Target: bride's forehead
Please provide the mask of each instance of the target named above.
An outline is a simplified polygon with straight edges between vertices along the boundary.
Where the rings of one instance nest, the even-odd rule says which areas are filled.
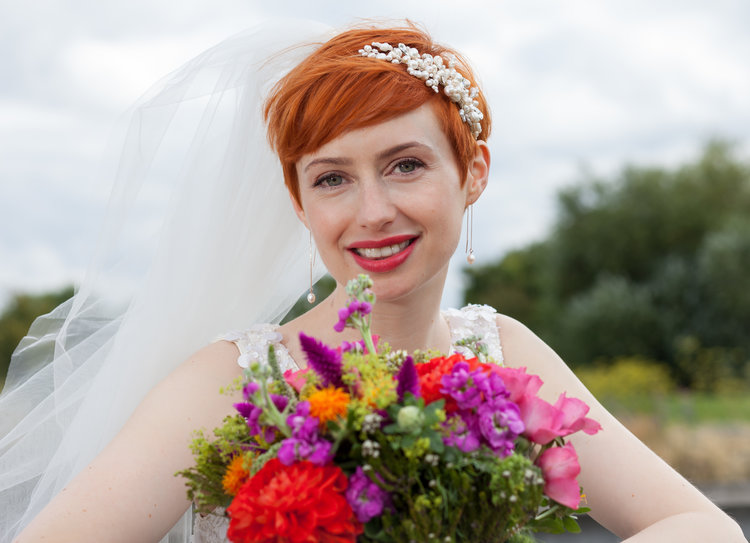
[[[439,147],[447,143],[447,139],[443,131],[437,115],[432,107],[426,104],[409,112],[369,126],[353,129],[343,133],[314,151],[302,156],[298,164],[302,164],[323,156],[344,152],[370,152],[377,154],[381,149],[390,148],[402,142],[416,141],[429,146]]]

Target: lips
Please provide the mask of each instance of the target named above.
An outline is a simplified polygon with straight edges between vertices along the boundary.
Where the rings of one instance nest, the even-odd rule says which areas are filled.
[[[378,240],[371,240],[353,243],[347,247],[360,267],[371,273],[381,273],[390,271],[401,265],[410,255],[419,237],[411,235],[400,235]]]

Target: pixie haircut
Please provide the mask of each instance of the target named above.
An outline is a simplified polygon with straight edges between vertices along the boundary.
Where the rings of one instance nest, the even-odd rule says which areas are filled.
[[[268,127],[269,142],[281,159],[286,186],[296,201],[300,203],[299,183],[295,163],[304,155],[313,152],[337,137],[349,131],[377,124],[413,110],[429,102],[438,116],[441,126],[451,145],[464,183],[470,162],[475,154],[476,142],[469,125],[461,121],[458,106],[441,91],[437,93],[418,78],[407,73],[405,66],[378,59],[360,56],[359,50],[372,42],[403,43],[418,50],[420,54],[441,55],[446,61],[453,55],[456,59],[456,69],[476,87],[477,82],[467,62],[456,52],[433,41],[427,32],[408,22],[406,26],[393,28],[354,28],[336,35],[295,67],[275,85],[265,104],[264,114]],[[475,98],[483,115],[480,138],[485,141],[490,135],[490,113],[482,92]]]

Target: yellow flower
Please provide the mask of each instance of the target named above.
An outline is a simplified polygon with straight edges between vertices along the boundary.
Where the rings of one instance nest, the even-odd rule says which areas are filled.
[[[222,480],[222,485],[225,491],[231,496],[235,496],[243,485],[248,479],[250,474],[248,470],[245,466],[245,457],[242,455],[237,455],[232,460],[227,468],[224,476]]]
[[[334,421],[345,416],[350,400],[350,395],[342,389],[333,387],[329,387],[324,389],[318,390],[311,394],[307,399],[310,405],[310,415],[319,419],[322,429],[328,421]]]

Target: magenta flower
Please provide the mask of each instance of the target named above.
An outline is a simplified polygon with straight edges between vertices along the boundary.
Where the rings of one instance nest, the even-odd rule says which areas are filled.
[[[443,427],[446,432],[443,438],[444,445],[456,447],[463,452],[471,452],[480,448],[480,434],[477,421],[477,417],[469,411],[459,414],[455,414],[443,423]]]
[[[355,472],[349,479],[349,486],[345,494],[347,500],[360,522],[365,523],[381,514],[390,501],[389,495],[366,475],[359,465]]]
[[[503,457],[510,455],[514,449],[514,441],[524,430],[524,425],[520,416],[520,410],[516,404],[499,395],[494,398],[481,404],[477,410],[479,429],[487,444],[496,455]]]
[[[264,410],[250,400],[259,389],[258,383],[250,382],[243,387],[243,395],[246,401],[233,404],[236,410],[246,419],[250,435],[260,435],[264,441],[271,443],[275,438],[278,430],[275,426],[265,426],[260,423],[260,417]],[[286,407],[288,403],[288,399],[282,395],[270,394],[271,400],[279,411],[283,411]]]
[[[341,352],[347,352],[351,351],[360,352],[367,354],[369,353],[366,344],[364,340],[360,340],[352,342],[343,341],[341,345]],[[377,344],[379,339],[379,335],[373,335],[372,337],[374,345],[377,347]]]
[[[407,356],[400,369],[396,377],[397,383],[397,396],[399,404],[403,401],[404,397],[407,392],[412,394],[416,397],[420,397],[419,380],[412,356]]]
[[[321,377],[323,387],[332,386],[339,388],[344,388],[344,384],[342,380],[342,367],[341,354],[338,350],[330,348],[313,337],[305,335],[302,331],[299,335],[302,349],[305,353],[310,367]]]
[[[448,395],[454,399],[459,409],[469,409],[476,408],[482,401],[481,389],[476,384],[486,379],[484,373],[480,370],[469,371],[469,365],[465,362],[459,362],[454,365],[449,373],[442,376],[441,381],[442,385],[440,393]]]
[[[287,417],[287,423],[292,431],[292,437],[283,440],[277,456],[284,465],[290,465],[297,461],[307,460],[316,465],[323,465],[332,460],[331,443],[322,438],[319,434],[319,420],[315,417],[310,416],[310,407],[309,402],[304,401],[297,404],[295,411]]]
[[[564,447],[553,447],[543,452],[536,461],[541,470],[545,482],[544,487],[544,493],[553,500],[572,509],[577,509],[580,503],[580,487],[576,479],[580,471],[580,467],[575,449],[571,443],[567,443]]]
[[[350,318],[356,314],[359,314],[360,318],[372,312],[372,304],[368,303],[369,302],[353,299],[349,301],[346,307],[339,309],[338,314],[339,318],[338,322],[334,325],[334,331],[341,332],[345,329]]]

